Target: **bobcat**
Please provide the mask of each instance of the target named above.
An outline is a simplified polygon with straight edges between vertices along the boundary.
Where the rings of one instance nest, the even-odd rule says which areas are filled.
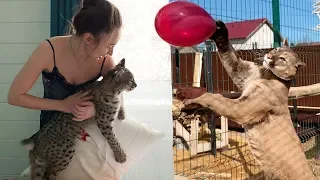
[[[126,155],[118,142],[113,131],[112,123],[118,114],[118,119],[124,119],[124,113],[121,101],[121,96],[123,91],[132,91],[137,85],[132,74],[125,66],[125,59],[122,59],[118,64],[105,75],[101,81],[97,81],[85,87],[82,91],[87,92],[89,91],[89,95],[94,95],[93,103],[95,104],[96,112],[95,116],[87,120],[81,122],[72,120],[72,114],[58,112],[52,120],[46,125],[31,137],[28,139],[21,140],[23,145],[31,147],[29,153],[31,168],[31,180],[41,180],[48,179],[52,180],[56,179],[58,173],[66,168],[72,160],[75,150],[75,139],[83,131],[85,126],[92,121],[97,121],[98,126],[114,153],[115,161],[123,164],[126,160]]]
[[[242,60],[236,53],[229,40],[228,34],[228,30],[222,21],[217,21],[217,31],[209,38],[215,42],[218,49],[218,54],[221,61],[228,74],[236,85],[242,90],[241,96],[236,99],[228,99],[219,94],[206,93],[194,99],[188,99],[183,102],[186,105],[194,103],[210,109],[220,115],[228,118],[244,126],[247,133],[249,145],[252,153],[259,163],[264,171],[266,179],[297,180],[314,180],[315,178],[308,164],[300,142],[293,125],[288,108],[288,96],[291,80],[295,77],[297,70],[305,65],[293,50],[289,48],[287,40],[284,40],[282,47],[274,49],[264,55],[260,64]]]

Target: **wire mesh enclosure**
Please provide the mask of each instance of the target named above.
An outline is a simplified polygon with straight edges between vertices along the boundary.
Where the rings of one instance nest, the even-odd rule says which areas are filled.
[[[228,98],[237,98],[241,92],[234,84],[224,69],[217,54],[215,44],[210,40],[193,47],[171,47],[172,56],[173,120],[174,139],[173,148],[175,174],[192,179],[264,179],[264,174],[252,155],[248,146],[243,127],[232,121],[213,113],[208,114],[196,107],[192,107],[181,109],[181,103],[180,99],[197,97],[205,92],[219,93]],[[235,50],[245,60],[254,61],[272,49],[280,46],[283,39],[288,38],[290,46],[307,66],[298,72],[296,79],[292,82],[292,86],[301,86],[314,84],[320,82],[320,34],[317,28],[320,18],[313,12],[318,2],[310,0],[215,0],[192,0],[212,15],[214,19],[224,21],[229,31],[229,38]],[[320,115],[320,95],[298,99],[289,99],[289,107],[296,131],[300,139],[307,158],[315,174],[320,177],[320,164],[317,160],[320,156]]]

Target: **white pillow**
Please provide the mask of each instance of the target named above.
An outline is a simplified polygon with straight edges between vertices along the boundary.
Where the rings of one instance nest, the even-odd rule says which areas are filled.
[[[114,120],[114,131],[121,146],[127,156],[126,162],[122,164],[115,162],[113,152],[95,123],[89,125],[86,130],[91,137],[88,137],[86,142],[76,139],[76,157],[70,164],[67,169],[61,172],[58,179],[63,180],[94,179],[106,179],[106,175],[111,179],[118,179],[135,163],[144,157],[151,149],[156,142],[165,137],[165,135],[162,131],[155,130],[147,125],[129,116],[126,120]],[[20,176],[28,176],[30,171],[31,170],[27,169]]]

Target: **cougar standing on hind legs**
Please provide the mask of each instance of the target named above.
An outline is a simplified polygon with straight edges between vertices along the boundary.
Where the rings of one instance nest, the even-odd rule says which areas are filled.
[[[210,39],[215,41],[218,51],[218,55],[222,64],[236,86],[243,91],[242,95],[237,99],[231,99],[225,98],[219,94],[206,93],[197,98],[184,100],[185,105],[195,103],[207,107],[216,113],[226,117],[244,126],[247,132],[248,142],[252,153],[260,165],[264,172],[266,179],[293,180],[316,180],[307,161],[299,139],[293,126],[288,107],[288,96],[291,80],[295,77],[297,70],[305,65],[293,50],[289,48],[287,40],[284,40],[282,47],[273,49],[262,57],[260,64],[242,60],[236,53],[231,44],[228,37],[228,30],[222,21],[217,21],[217,29]]]

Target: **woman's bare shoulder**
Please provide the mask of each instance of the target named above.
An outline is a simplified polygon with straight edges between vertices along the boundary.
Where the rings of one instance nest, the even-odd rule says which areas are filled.
[[[104,63],[102,71],[102,75],[104,75],[111,69],[115,66],[115,62],[113,58],[111,57],[113,56],[107,56],[104,62]]]
[[[59,47],[63,46],[70,38],[70,36],[56,36],[52,37],[46,39],[49,40],[54,46],[58,48]]]

